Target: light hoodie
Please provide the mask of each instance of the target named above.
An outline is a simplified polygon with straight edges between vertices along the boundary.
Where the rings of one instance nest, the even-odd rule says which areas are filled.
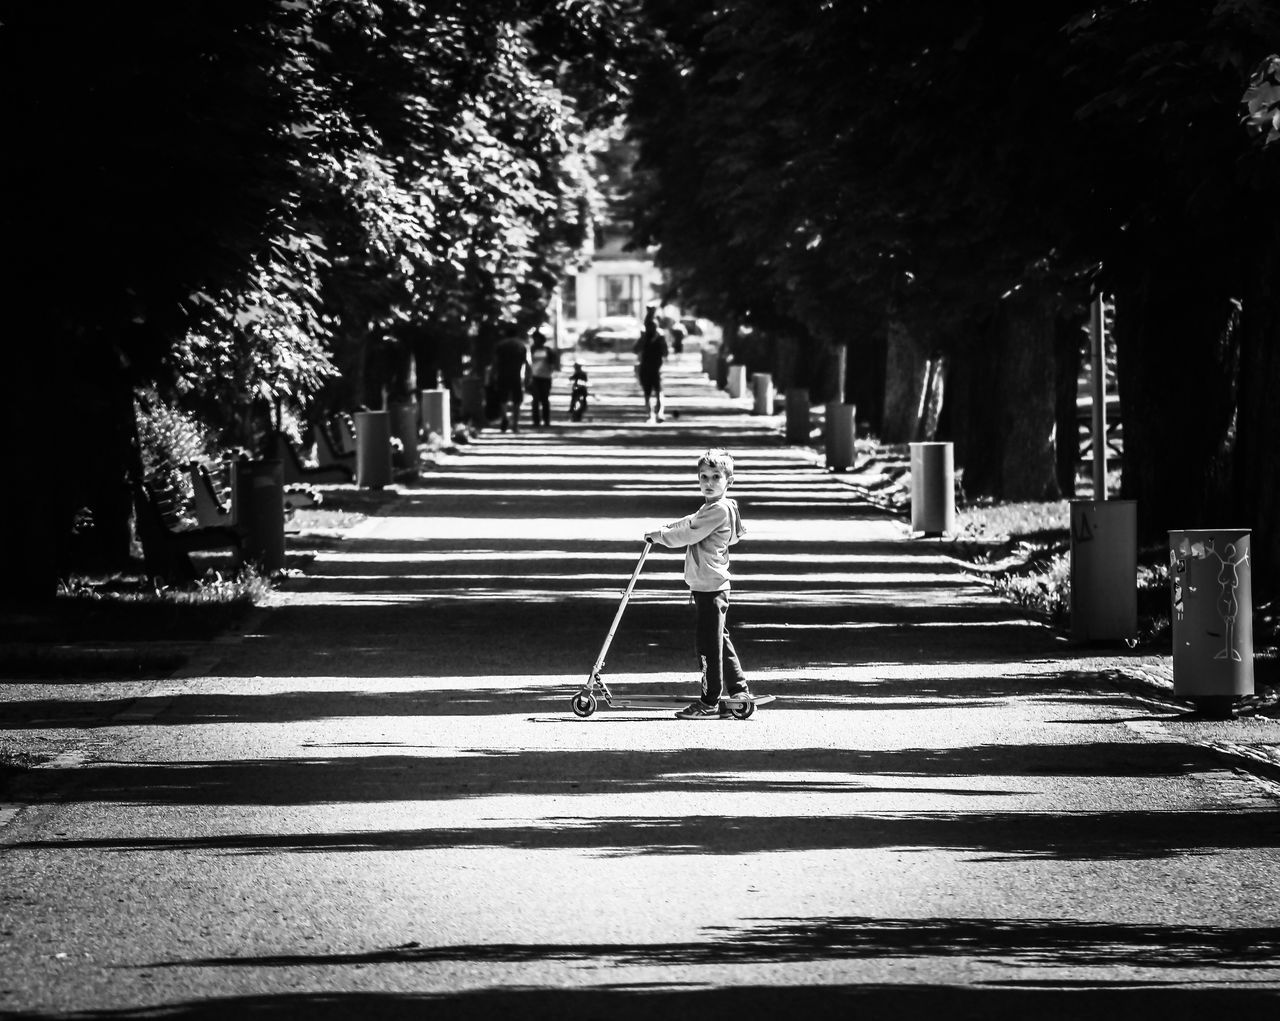
[[[736,500],[723,496],[717,500],[704,503],[696,512],[660,529],[659,540],[663,545],[674,548],[686,547],[684,578],[691,590],[701,592],[727,591],[730,587],[728,547],[737,543],[745,532]]]

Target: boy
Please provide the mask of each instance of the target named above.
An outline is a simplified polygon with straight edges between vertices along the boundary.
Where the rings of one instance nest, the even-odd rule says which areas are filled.
[[[684,576],[696,608],[695,647],[702,665],[701,698],[676,714],[680,719],[710,719],[731,717],[730,706],[721,702],[722,696],[749,695],[746,679],[726,627],[730,585],[728,547],[736,543],[744,532],[737,503],[724,495],[733,481],[733,458],[725,449],[711,448],[698,461],[698,480],[705,503],[695,513],[645,535],[648,541],[675,548],[686,547]]]

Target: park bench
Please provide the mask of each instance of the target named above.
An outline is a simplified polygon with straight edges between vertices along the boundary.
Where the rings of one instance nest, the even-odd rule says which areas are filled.
[[[353,417],[349,413],[343,412],[332,417],[332,437],[334,441],[334,448],[341,454],[354,456],[357,448],[356,431]]]
[[[288,436],[277,431],[272,433],[270,441],[271,456],[281,461],[283,469],[283,480],[286,485],[298,483],[317,484],[340,484],[353,482],[355,477],[353,469],[345,464],[336,464],[314,467],[306,465]]]
[[[190,581],[197,575],[189,554],[199,551],[227,550],[233,553],[237,564],[243,559],[243,536],[236,528],[226,525],[184,527],[173,497],[135,478],[131,482],[137,532],[143,548],[145,569],[149,575],[175,581]]]
[[[203,527],[210,527],[230,524],[232,520],[232,510],[228,502],[224,503],[223,498],[219,493],[211,474],[205,465],[193,461],[188,463],[187,470],[192,485],[194,513],[198,524]]]
[[[322,422],[316,424],[315,429],[317,438],[316,447],[318,465],[322,467],[337,465],[354,469],[356,462],[356,454],[354,449],[344,449],[326,424]]]

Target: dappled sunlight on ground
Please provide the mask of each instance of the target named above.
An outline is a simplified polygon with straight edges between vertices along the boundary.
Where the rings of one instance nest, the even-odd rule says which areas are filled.
[[[1267,1016],[1258,999],[1204,1002],[1202,990],[1276,981],[1273,881],[1280,835],[1274,802],[1198,747],[1151,732],[1152,707],[1097,680],[1086,657],[964,572],[940,542],[908,540],[906,527],[781,441],[779,417],[751,419],[686,365],[668,373],[680,418],[646,427],[627,360],[588,359],[596,420],[513,436],[490,430],[405,484],[368,499],[368,520],[341,539],[292,550],[300,564],[236,641],[206,646],[206,659],[165,681],[7,685],[4,727],[39,741],[91,728],[94,745],[40,768],[33,811],[3,831],[5,940],[35,963],[0,986],[36,981],[87,1008],[107,992],[137,1009],[93,1011],[99,1018],[348,1017],[744,1018],[801,1011],[862,1016],[1069,1017],[1062,997],[1086,989],[1077,1017],[1139,1014],[1121,992],[1163,985],[1204,1013]],[[695,456],[718,441],[735,445],[747,538],[735,548],[730,623],[754,692],[777,697],[747,720],[676,721],[672,711],[697,696],[699,677],[680,551],[653,550],[606,656],[602,646],[648,529],[696,508]],[[601,707],[584,719],[569,707],[599,658],[612,695],[668,702],[661,710]]]

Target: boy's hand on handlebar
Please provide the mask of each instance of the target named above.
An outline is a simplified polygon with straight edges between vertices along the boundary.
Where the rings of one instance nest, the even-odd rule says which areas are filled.
[[[646,542],[651,543],[655,543],[659,541],[660,537],[660,531],[652,531],[646,533],[644,537]]]

